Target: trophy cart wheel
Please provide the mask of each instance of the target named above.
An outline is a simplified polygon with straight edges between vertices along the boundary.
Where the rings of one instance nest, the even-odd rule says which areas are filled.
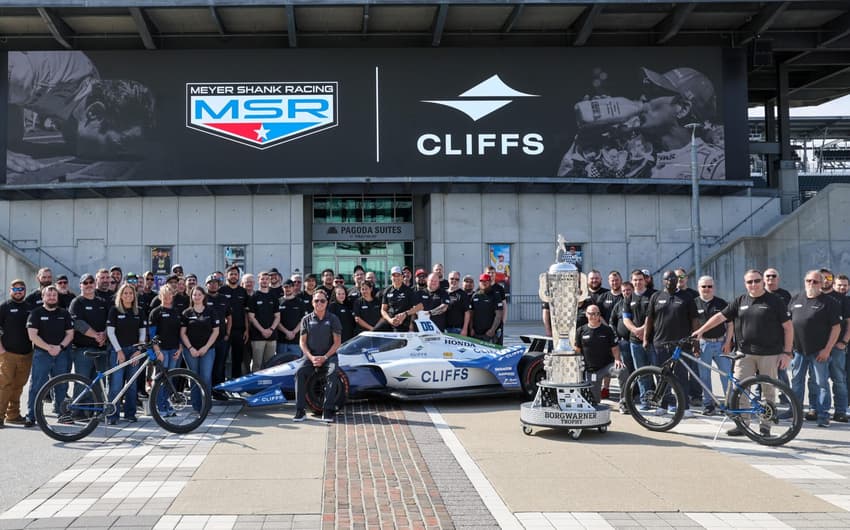
[[[606,425],[602,425],[604,426],[599,426],[598,429],[599,432],[604,434],[605,433],[608,431],[608,426]]]
[[[522,432],[526,435],[531,436],[533,433],[533,431],[531,427],[527,425],[523,425],[522,428]]]
[[[576,430],[572,430],[568,431],[569,436],[574,440],[578,440],[580,438],[582,431],[581,429],[574,429]]]

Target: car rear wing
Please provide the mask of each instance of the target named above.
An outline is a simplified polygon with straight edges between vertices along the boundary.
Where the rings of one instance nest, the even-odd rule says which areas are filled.
[[[553,341],[552,337],[539,335],[521,335],[520,338],[522,342],[529,345],[527,349],[528,352],[543,352],[548,353],[553,351]]]

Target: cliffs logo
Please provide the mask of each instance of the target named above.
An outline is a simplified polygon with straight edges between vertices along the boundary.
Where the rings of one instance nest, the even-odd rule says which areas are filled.
[[[262,82],[258,83],[186,83],[187,106],[186,127],[262,150],[334,127],[338,125],[338,82]]]

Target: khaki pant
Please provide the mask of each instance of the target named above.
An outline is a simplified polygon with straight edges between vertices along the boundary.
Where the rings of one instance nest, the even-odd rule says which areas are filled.
[[[33,353],[23,355],[9,352],[0,354],[0,420],[5,415],[5,421],[21,419],[20,408],[20,399],[23,388],[26,384],[30,375]]]
[[[756,374],[767,376],[774,379],[778,379],[778,368],[780,355],[753,355],[747,354],[745,357],[735,362],[733,374],[739,381]],[[774,386],[766,386],[762,385],[762,398],[775,403],[776,397]],[[743,396],[735,406],[742,408],[749,407],[749,403]],[[750,415],[741,415],[747,419]]]
[[[251,341],[252,355],[252,371],[256,372],[261,369],[263,364],[274,356],[276,352],[276,340],[268,340],[264,341],[260,340]]]

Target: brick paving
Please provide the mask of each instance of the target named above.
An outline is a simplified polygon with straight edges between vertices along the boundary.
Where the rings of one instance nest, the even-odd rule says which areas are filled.
[[[414,436],[401,406],[397,403],[378,401],[349,403],[329,434],[325,479],[322,520],[324,529],[349,528],[419,528],[455,528],[444,501]]]

